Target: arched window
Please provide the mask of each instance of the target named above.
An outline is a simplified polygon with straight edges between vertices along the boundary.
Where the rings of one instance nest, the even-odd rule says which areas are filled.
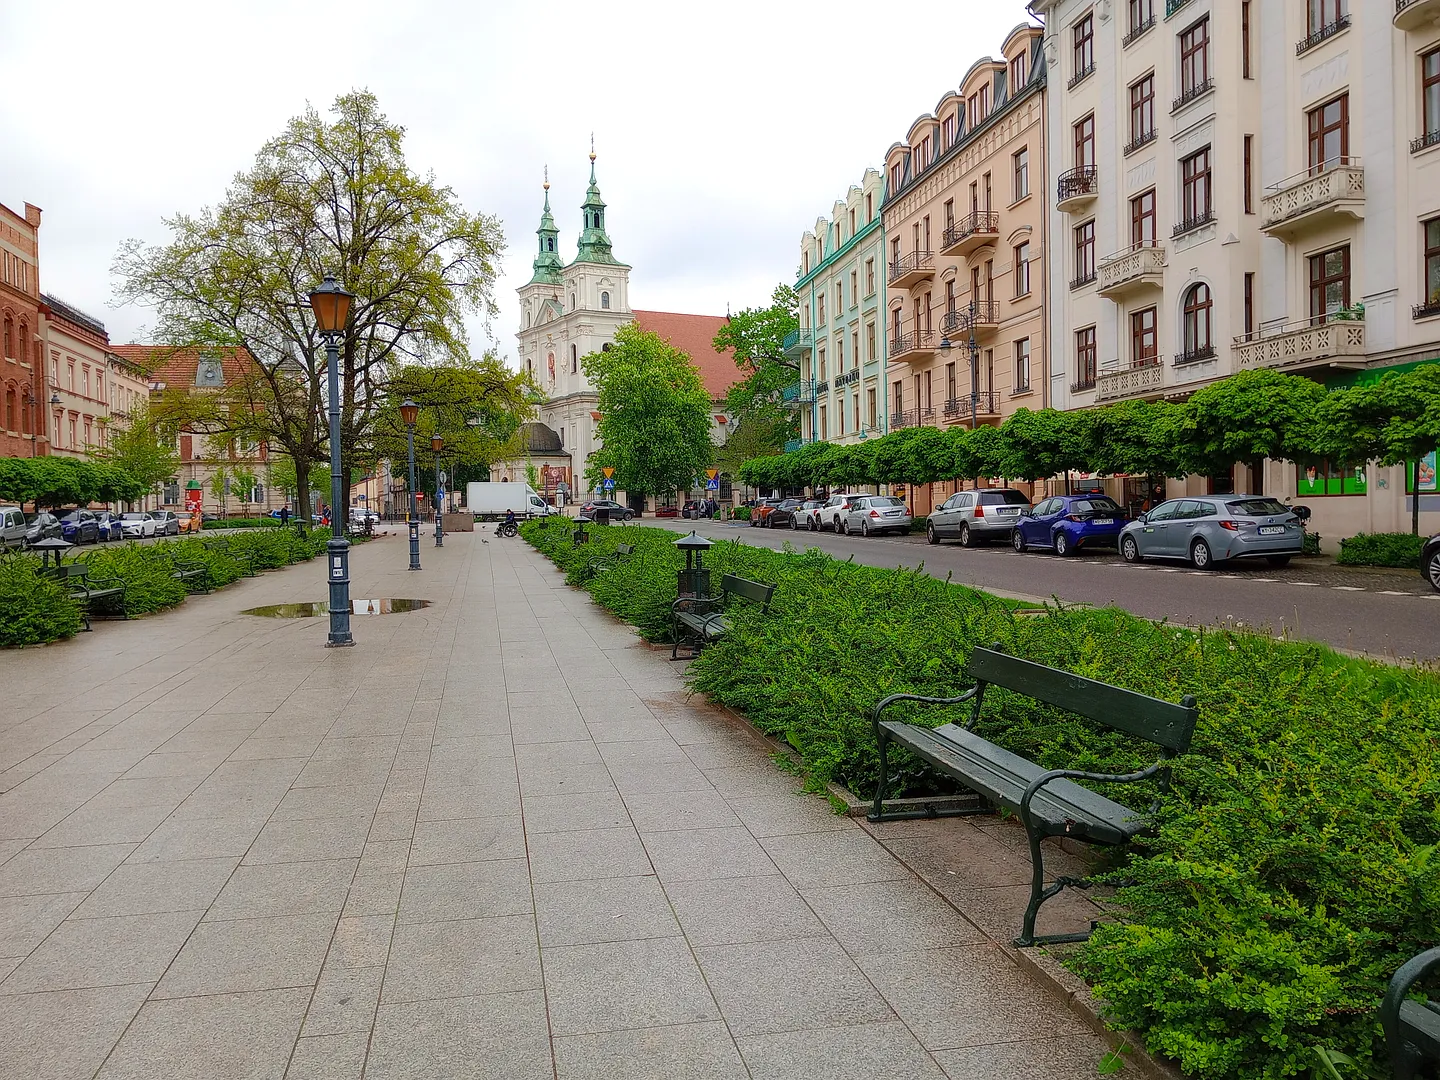
[[[600,305],[602,310],[608,310],[610,307],[610,295],[608,291],[602,291],[600,295]]]
[[[570,308],[572,311],[576,309],[576,295],[572,292],[570,299]]]
[[[14,328],[13,320],[7,315],[4,320],[3,337],[3,350],[6,357],[15,357],[13,346]]]
[[[1183,311],[1184,353],[1183,359],[1199,359],[1212,354],[1212,299],[1209,287],[1203,283],[1197,283],[1186,293]]]
[[[576,345],[572,344],[570,347],[572,366],[572,373],[578,373],[578,350]]]
[[[16,419],[16,396],[15,391],[11,388],[7,388],[6,393],[6,421],[5,426],[7,430],[12,431],[18,430]]]
[[[27,324],[22,321],[19,326],[19,337],[17,343],[17,352],[13,355],[22,363],[27,361],[28,357],[28,344],[29,333]]]
[[[551,252],[555,252],[555,239],[551,237],[547,239],[547,251]]]

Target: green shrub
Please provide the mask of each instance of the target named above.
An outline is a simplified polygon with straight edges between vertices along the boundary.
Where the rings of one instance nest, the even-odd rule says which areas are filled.
[[[82,626],[79,609],[62,586],[52,580],[36,577],[37,560],[31,557],[12,556],[0,559],[0,647],[38,644],[74,636]]]
[[[1424,538],[1408,533],[1386,533],[1368,534],[1362,533],[1341,540],[1337,563],[1343,565],[1393,567],[1409,569],[1419,569]]]
[[[738,506],[733,508],[731,515],[732,520],[749,521],[752,515],[750,507]]]
[[[1302,532],[1302,556],[1318,556],[1322,553],[1320,547],[1322,538],[1319,534],[1306,530]]]
[[[1389,977],[1402,961],[1440,938],[1440,676],[1344,657],[1320,646],[1228,631],[1199,632],[1145,621],[1114,609],[1052,609],[1047,616],[1019,618],[996,599],[911,571],[862,567],[810,551],[767,551],[724,540],[704,555],[715,581],[726,570],[779,585],[768,616],[740,604],[732,611],[734,630],[690,665],[691,685],[798,748],[813,783],[834,779],[866,797],[873,792],[877,766],[868,710],[888,692],[956,693],[966,685],[962,665],[974,644],[997,642],[1018,655],[1169,700],[1193,692],[1201,705],[1193,750],[1176,761],[1172,790],[1160,802],[1157,835],[1122,855],[1115,922],[1102,925],[1071,961],[1109,1002],[1114,1024],[1142,1031],[1149,1049],[1177,1059],[1188,1073],[1212,1080],[1266,1080],[1309,1072],[1313,1044],[1331,1046],[1367,1063],[1383,1053],[1374,1012]],[[575,578],[587,559],[622,542],[636,545],[633,557],[586,584],[596,600],[656,640],[666,639],[680,555],[671,532],[593,527],[590,545],[571,547],[567,530],[531,522],[521,527],[527,539]],[[1153,759],[1154,750],[1011,694],[991,692],[979,731],[1046,766],[1123,771]],[[902,760],[888,796],[927,792],[944,784],[916,759]],[[1158,792],[1128,786],[1105,793],[1142,809]],[[956,719],[955,710],[931,709],[914,718],[932,724]]]
[[[153,544],[125,544],[87,553],[83,559],[93,577],[119,577],[125,581],[124,597],[104,601],[106,613],[121,613],[127,616],[142,615],[172,607],[182,602],[187,594],[186,585],[173,577],[173,567],[165,554],[174,542],[166,541]]]
[[[909,530],[911,534],[918,533],[925,533],[928,521],[928,516],[921,516],[913,519]]]
[[[268,517],[260,518],[234,518],[203,522],[202,529],[207,530],[234,529],[270,528],[282,528],[281,522],[277,519]]]

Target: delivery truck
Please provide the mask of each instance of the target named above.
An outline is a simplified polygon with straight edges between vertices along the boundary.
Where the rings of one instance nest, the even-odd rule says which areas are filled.
[[[523,483],[503,482],[471,482],[466,485],[467,510],[482,520],[497,520],[503,518],[507,511],[513,511],[517,518],[524,519],[544,516],[556,512],[534,489]]]

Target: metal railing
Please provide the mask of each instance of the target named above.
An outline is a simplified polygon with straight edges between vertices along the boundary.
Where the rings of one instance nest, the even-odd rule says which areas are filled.
[[[1425,303],[1414,305],[1412,309],[1412,315],[1413,319],[1420,319],[1440,315],[1440,299],[1436,299]]]
[[[1214,89],[1215,83],[1213,76],[1183,91],[1179,96],[1174,99],[1172,106],[1172,114],[1197,99],[1205,95]]]
[[[1190,0],[1167,0],[1165,17],[1168,19],[1187,4]]]
[[[1410,149],[1412,154],[1416,153],[1433,146],[1440,144],[1440,129],[1436,129],[1414,139],[1410,142]]]
[[[888,284],[893,284],[903,276],[922,270],[933,269],[933,253],[928,251],[914,251],[897,259],[889,264],[889,273]]]
[[[1154,141],[1158,138],[1158,129],[1153,127],[1150,131],[1140,134],[1125,145],[1123,149],[1123,154],[1127,156]]]
[[[1098,169],[1094,164],[1076,167],[1061,175],[1057,181],[1057,201],[1063,201],[1067,199],[1098,194]]]
[[[1184,219],[1173,227],[1172,234],[1172,239],[1190,232],[1214,221],[1216,216],[1212,207],[1197,215]]]
[[[1067,83],[1067,89],[1072,89],[1091,75],[1097,70],[1093,61],[1090,65],[1075,74]]]
[[[934,330],[921,330],[907,334],[903,334],[893,339],[891,356],[897,358],[914,351],[933,349],[935,344]]]
[[[947,226],[942,238],[942,245],[948,248],[973,235],[982,235],[999,234],[999,213],[994,211],[975,211],[958,219]]]
[[[788,352],[795,348],[808,348],[813,346],[815,338],[813,329],[797,329],[787,334],[782,343],[782,350]]]
[[[1122,48],[1126,48],[1136,40],[1151,29],[1156,25],[1156,19],[1152,12],[1150,17],[1130,30],[1122,39]]]
[[[1181,352],[1176,355],[1173,363],[1175,367],[1181,367],[1190,364],[1215,359],[1217,355],[1215,347],[1212,345],[1199,346],[1199,347]]]
[[[1070,286],[1073,291],[1093,283],[1097,280],[1097,272],[1093,269],[1079,275],[1071,280]]]
[[[962,400],[958,398],[950,398],[945,400],[942,410],[945,417],[950,418],[958,417],[964,412],[968,410],[968,399]]]
[[[895,429],[916,426],[918,423],[918,410],[910,410],[906,411],[902,410],[891,414],[890,419],[890,425],[891,429]]]
[[[1351,20],[1349,13],[1343,13],[1336,20],[1319,28],[1297,43],[1295,50],[1297,56],[1302,54],[1350,26]]]
[[[958,310],[946,312],[942,318],[942,333],[948,334],[953,331],[959,331],[965,328],[966,324],[965,312]]]
[[[1084,392],[1089,391],[1094,389],[1096,385],[1096,374],[1092,372],[1087,375],[1082,376],[1070,384],[1070,389],[1072,393]]]
[[[969,323],[976,326],[991,326],[999,323],[999,301],[980,301],[971,303],[964,312]]]
[[[815,400],[816,390],[814,381],[803,380],[782,389],[782,401],[789,403],[807,402]]]

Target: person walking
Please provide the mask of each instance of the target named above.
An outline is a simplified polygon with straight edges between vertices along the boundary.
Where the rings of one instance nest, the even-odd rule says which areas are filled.
[[[288,526],[291,516],[288,504],[282,506],[279,517],[282,527]]]

